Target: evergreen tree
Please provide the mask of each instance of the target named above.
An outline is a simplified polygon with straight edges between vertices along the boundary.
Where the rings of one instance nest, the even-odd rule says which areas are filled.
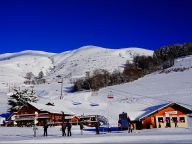
[[[28,102],[36,102],[37,100],[37,96],[36,98],[34,90],[29,90],[27,89],[19,91],[20,90],[14,89],[14,92],[13,93],[8,100],[8,105],[10,106],[8,110],[10,112],[15,112],[19,110],[22,106]]]
[[[44,75],[43,71],[40,71],[37,78],[40,79],[41,79],[45,76]]]
[[[27,78],[25,79],[30,80],[34,78],[35,77],[33,73],[32,72],[28,72],[28,74],[27,72],[24,78]]]

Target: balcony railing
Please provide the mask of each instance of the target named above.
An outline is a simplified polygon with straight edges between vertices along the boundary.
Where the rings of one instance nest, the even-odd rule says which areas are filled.
[[[36,118],[40,119],[44,119],[49,118],[49,117],[48,113],[41,113],[36,116],[35,114],[27,114],[15,115],[15,121],[19,121],[28,120],[34,120]]]

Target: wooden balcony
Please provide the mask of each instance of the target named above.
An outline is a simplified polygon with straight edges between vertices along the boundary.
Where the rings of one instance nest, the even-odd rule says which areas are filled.
[[[15,115],[15,121],[23,121],[34,120],[35,118],[39,119],[48,119],[49,118],[49,114],[47,113],[41,113],[39,114],[35,117],[35,114],[25,114]]]

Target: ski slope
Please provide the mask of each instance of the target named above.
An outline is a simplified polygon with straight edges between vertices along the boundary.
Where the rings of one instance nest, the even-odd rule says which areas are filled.
[[[56,82],[35,87],[37,92],[41,98],[39,102],[40,103],[44,104],[48,102],[53,102],[57,105],[63,106],[63,105],[78,115],[87,114],[97,114],[106,116],[109,120],[112,125],[116,125],[118,118],[118,114],[123,112],[127,112],[132,120],[144,112],[143,110],[148,107],[169,102],[175,102],[180,103],[192,108],[192,103],[191,99],[192,95],[192,69],[190,68],[189,69],[181,72],[177,72],[163,73],[157,72],[147,75],[144,77],[132,82],[119,85],[112,86],[101,89],[96,92],[89,91],[85,91],[73,93],[68,93],[67,89],[70,85],[67,80],[64,82],[63,91],[63,95],[64,99],[60,100],[60,88],[61,84]],[[185,61],[189,61],[192,57],[190,56],[182,59],[183,63],[187,67],[191,67],[186,65]],[[176,60],[174,67],[176,67],[180,61]],[[110,95],[114,97],[113,99],[109,99],[106,97]]]

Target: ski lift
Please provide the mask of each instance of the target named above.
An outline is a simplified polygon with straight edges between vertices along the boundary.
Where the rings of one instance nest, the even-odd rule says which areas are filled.
[[[75,105],[80,105],[82,103],[80,102],[74,102],[73,100],[72,104]]]
[[[114,98],[113,95],[108,95],[107,98],[109,99],[113,99]]]
[[[109,99],[113,99],[114,97],[112,93],[111,94],[111,90],[107,97]]]
[[[90,103],[90,106],[99,106],[99,104],[95,103]]]

